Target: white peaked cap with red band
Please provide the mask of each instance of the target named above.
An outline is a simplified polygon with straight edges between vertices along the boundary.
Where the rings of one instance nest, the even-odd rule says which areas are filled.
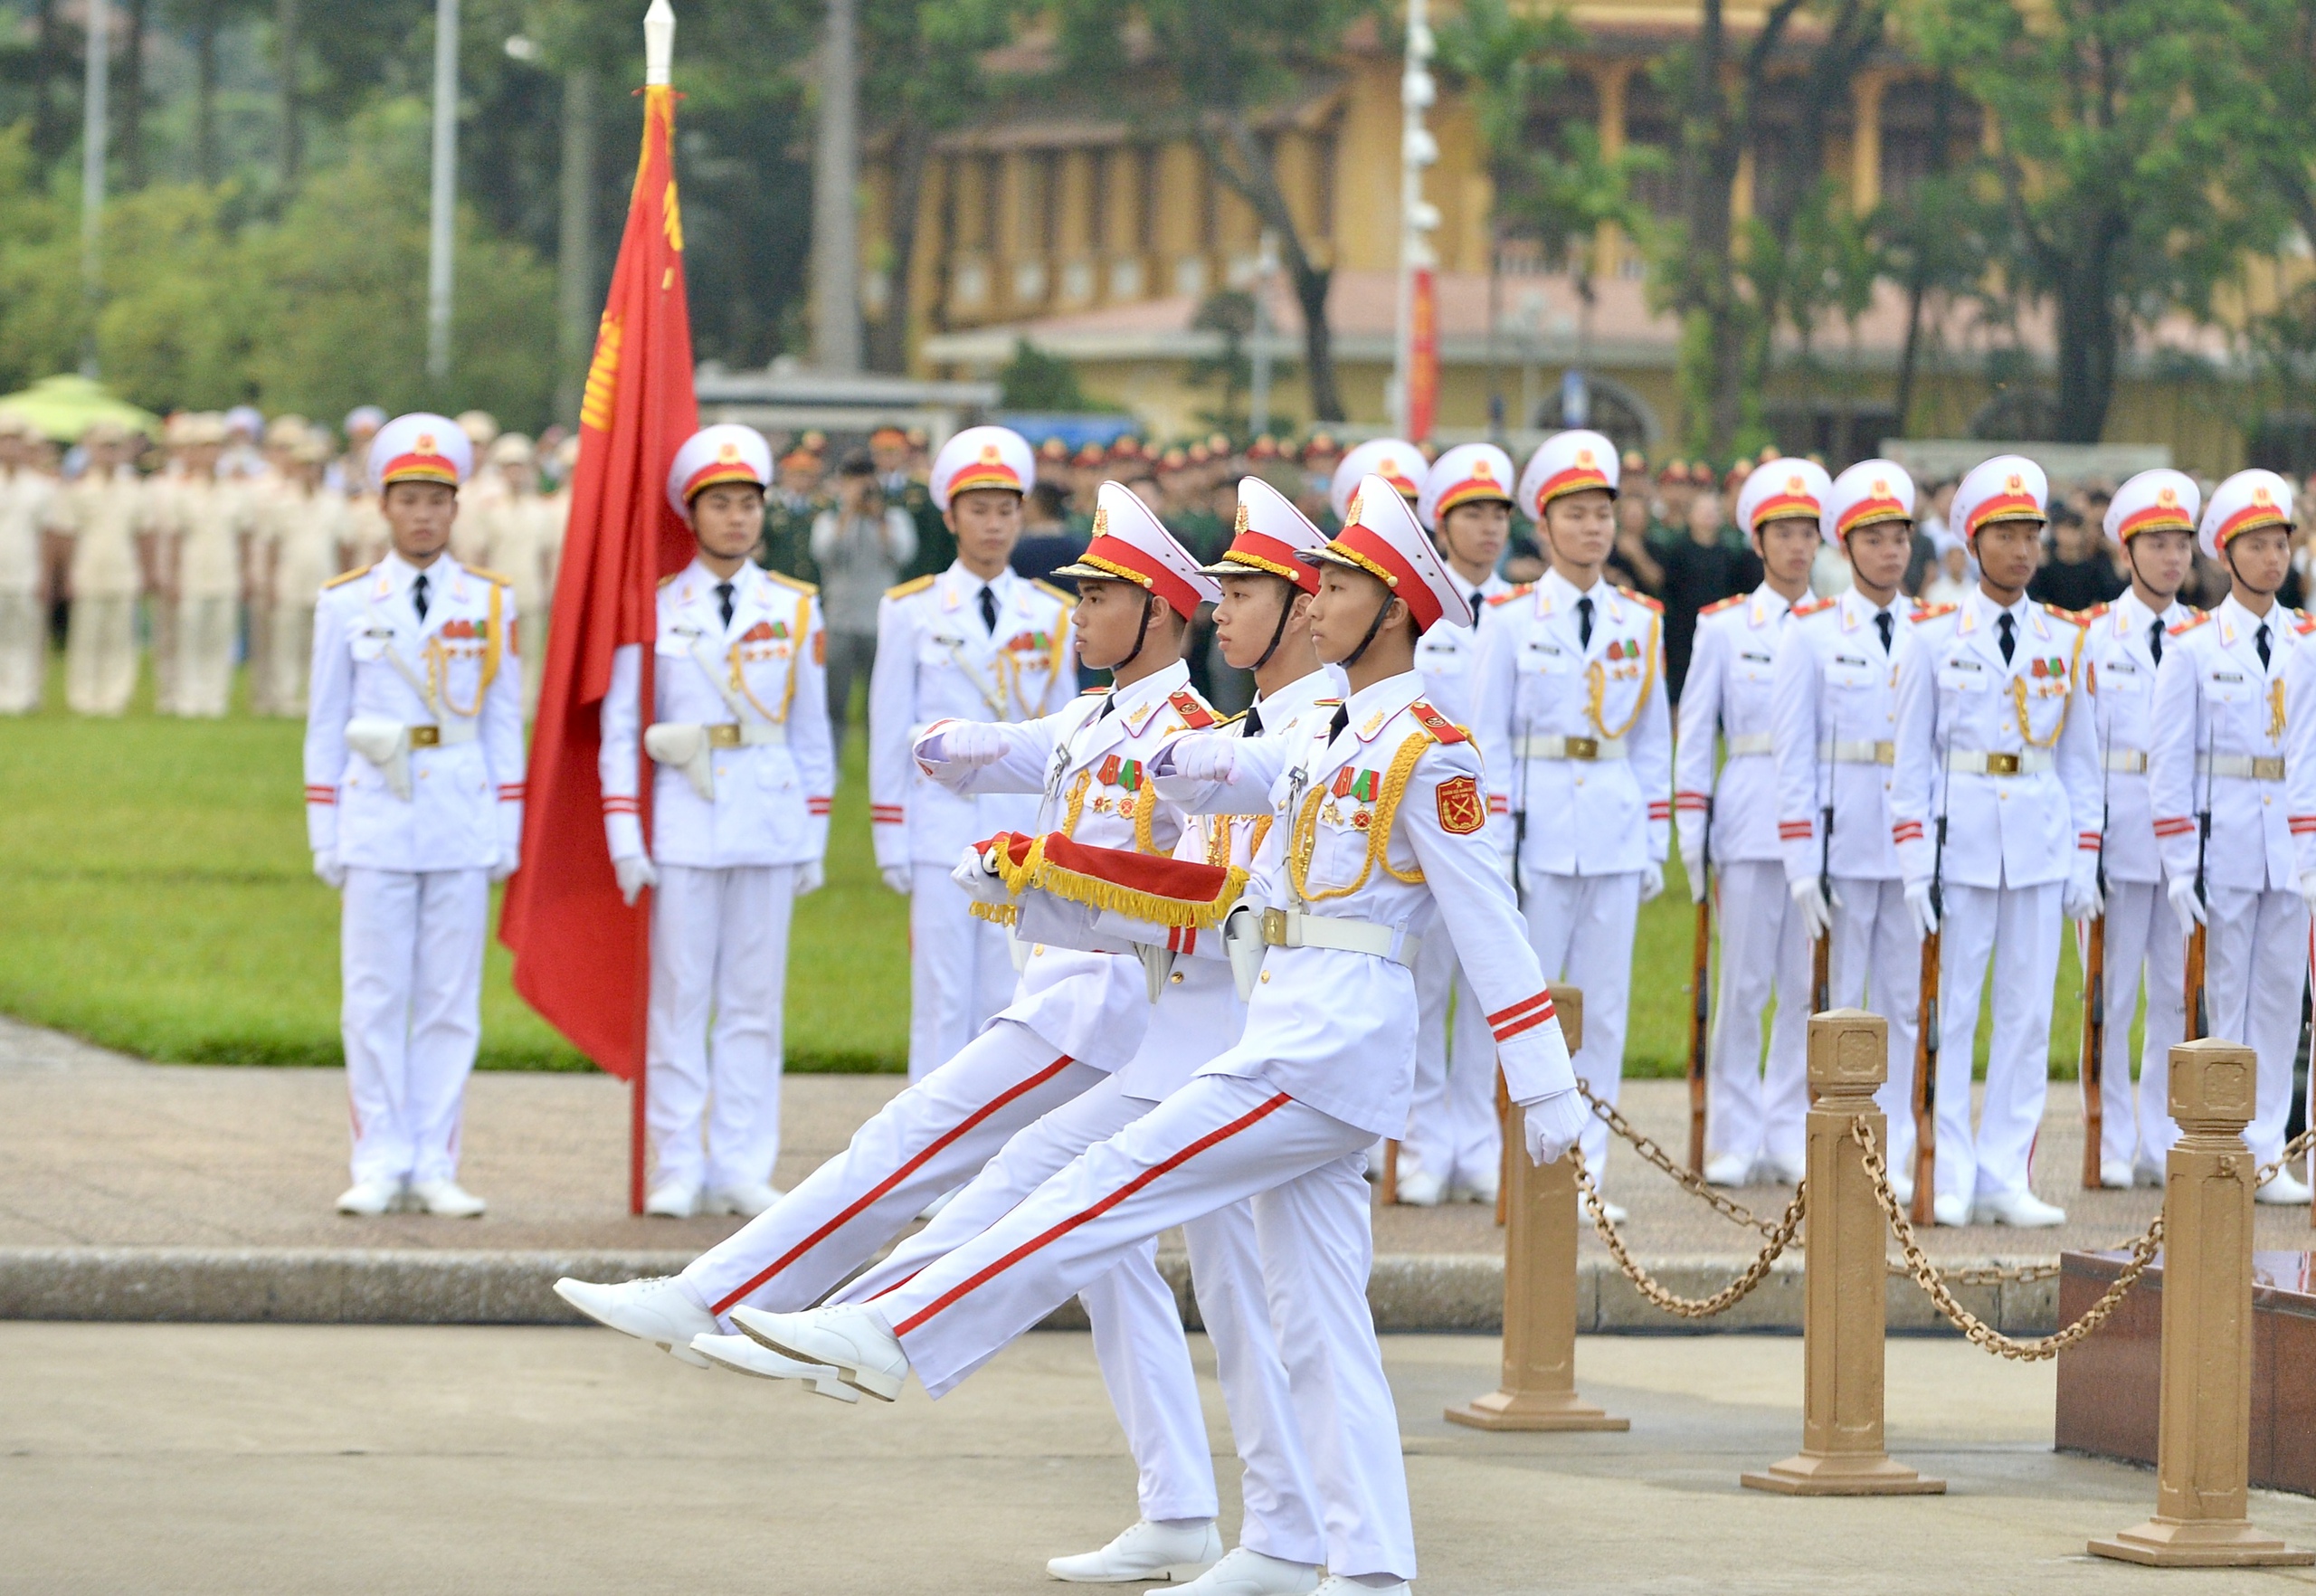
[[[1417,505],[1419,518],[1427,529],[1437,533],[1442,517],[1461,505],[1488,501],[1512,504],[1516,480],[1510,457],[1501,449],[1488,442],[1457,445],[1443,453],[1425,475]]]
[[[2006,521],[2047,521],[2048,480],[2042,468],[2021,455],[1999,455],[1980,463],[1965,475],[1956,490],[1950,508],[1949,526],[1966,543],[1987,527]]]
[[[1239,482],[1233,541],[1215,564],[1201,568],[1205,575],[1215,577],[1264,574],[1281,577],[1315,594],[1319,587],[1316,568],[1297,556],[1325,546],[1326,536],[1286,497],[1261,478],[1249,475]]]
[[[2140,472],[2124,482],[2110,502],[2102,522],[2106,537],[2126,546],[2130,538],[2144,532],[2172,531],[2196,532],[2201,503],[2201,492],[2192,477],[2176,470],[2162,468]]]
[[[2230,541],[2243,533],[2276,527],[2290,528],[2293,524],[2292,488],[2283,477],[2270,470],[2254,469],[2236,472],[2219,483],[2203,511],[2198,543],[2207,556],[2217,562]]]
[[[1106,480],[1098,488],[1096,508],[1089,546],[1072,563],[1053,574],[1078,580],[1127,581],[1163,599],[1180,615],[1188,620],[1201,603],[1220,601],[1221,591],[1138,496],[1120,483]]]
[[[1348,521],[1348,505],[1367,475],[1381,476],[1402,496],[1412,500],[1419,493],[1428,466],[1423,453],[1415,444],[1397,438],[1373,439],[1354,447],[1341,458],[1331,479],[1330,502],[1338,520]]]
[[[1879,458],[1862,461],[1849,467],[1833,480],[1819,521],[1822,538],[1828,544],[1840,547],[1852,532],[1863,527],[1889,522],[1913,522],[1917,491],[1911,475],[1895,462]]]
[[[707,488],[728,483],[743,483],[764,489],[773,480],[773,454],[767,441],[754,429],[738,423],[717,423],[694,433],[678,451],[669,469],[666,489],[668,500],[679,518],[690,521],[692,499]]]
[[[1003,426],[983,425],[965,429],[950,437],[935,456],[928,485],[930,496],[936,508],[945,512],[954,495],[979,489],[998,489],[1026,495],[1036,484],[1035,452],[1020,434]]]
[[[1516,503],[1531,518],[1542,522],[1545,505],[1567,494],[1590,489],[1606,491],[1613,499],[1619,490],[1620,461],[1615,444],[1598,432],[1579,429],[1557,433],[1540,445],[1522,474]]]
[[[1463,586],[1452,579],[1412,510],[1388,480],[1372,475],[1363,480],[1349,504],[1344,527],[1323,547],[1299,557],[1359,570],[1383,581],[1394,595],[1405,600],[1420,631],[1443,622],[1469,628],[1474,616]]]
[[[1750,537],[1767,523],[1787,518],[1803,518],[1821,527],[1834,482],[1825,468],[1808,459],[1780,457],[1758,464],[1747,477],[1738,497],[1735,514],[1739,527]]]
[[[398,481],[432,481],[457,488],[472,473],[473,451],[470,441],[454,420],[432,413],[412,413],[396,417],[382,425],[370,442],[368,453],[373,483],[380,491]]]

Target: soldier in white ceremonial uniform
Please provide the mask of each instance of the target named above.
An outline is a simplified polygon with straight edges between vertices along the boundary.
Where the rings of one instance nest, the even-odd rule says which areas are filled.
[[[965,1183],[1020,1128],[1100,1083],[1136,1056],[1152,1024],[1143,964],[1133,955],[1083,953],[1011,939],[1020,971],[1013,1001],[953,1058],[897,1096],[856,1132],[848,1146],[751,1223],[672,1278],[606,1287],[565,1280],[556,1289],[599,1322],[668,1346],[686,1361],[705,1362],[688,1343],[741,1304],[789,1309],[817,1301],[855,1272],[935,1198]],[[940,719],[918,736],[914,757],[952,791],[1042,793],[1032,831],[1061,832],[1081,842],[1170,855],[1182,833],[1182,816],[1146,780],[1146,759],[1174,735],[1215,724],[1213,713],[1190,687],[1181,651],[1191,615],[1220,592],[1140,500],[1118,484],[1103,484],[1092,542],[1068,574],[1079,576],[1082,594],[1073,618],[1080,654],[1114,676],[1112,688],[1077,696],[1056,713],[1023,724]]]
[[[2300,891],[2302,859],[2291,816],[2316,812],[2290,801],[2289,678],[2311,622],[2274,597],[2289,569],[2294,504],[2290,484],[2274,473],[2254,469],[2221,481],[2202,510],[2198,538],[2204,553],[2230,575],[2231,592],[2210,613],[2176,627],[2157,677],[2150,779],[2154,830],[2163,859],[2167,893],[2186,933],[2197,922],[2207,926],[2204,1034],[2252,1047],[2256,1057],[2255,1112],[2244,1135],[2256,1162],[2279,1156],[2290,1108],[2300,1005],[2309,959],[2309,911]],[[2286,1170],[2254,1194],[2258,1202],[2308,1203],[2310,1186]]]
[[[2201,492],[2187,474],[2165,469],[2139,473],[2119,488],[2105,514],[2104,533],[2124,551],[2132,585],[2118,599],[2088,611],[2081,674],[2100,745],[2106,1060],[2101,1084],[2101,1183],[2109,1188],[2162,1183],[2168,1152],[2180,1133],[2168,1112],[2168,1050],[2184,1036],[2184,941],[2164,890],[2164,869],[2153,827],[2149,768],[2154,736],[2154,687],[2171,629],[2196,617],[2176,596],[2192,564]],[[2145,1006],[2136,1107],[2126,1041],[2139,1002],[2144,976]]]
[[[1911,1105],[1919,1014],[1921,935],[1903,897],[1903,879],[1893,836],[1890,795],[1895,759],[1895,652],[1918,613],[1898,588],[1911,554],[1916,488],[1903,467],[1875,458],[1850,466],[1833,481],[1819,525],[1824,544],[1845,552],[1853,583],[1837,594],[1795,604],[1778,650],[1771,686],[1771,740],[1776,770],[1776,812],[1787,889],[1808,942],[1827,938],[1829,1003],[1835,1007],[1864,1007],[1886,1018],[1890,1066],[1876,1099],[1887,1116],[1888,1174],[1902,1201],[1911,1202],[1915,1135]]]
[[[1606,1102],[1615,1103],[1621,1076],[1637,909],[1660,893],[1670,836],[1672,739],[1663,670],[1662,609],[1654,600],[1607,583],[1601,573],[1612,543],[1620,460],[1600,433],[1571,430],[1545,441],[1523,472],[1519,499],[1533,518],[1552,564],[1542,579],[1495,598],[1478,635],[1473,732],[1491,775],[1491,832],[1520,895],[1530,937],[1547,976],[1577,986],[1586,993],[1585,1035],[1575,1059],[1575,1074]],[[1597,1118],[1585,1128],[1583,1154],[1597,1177],[1604,1173],[1608,1127]]]
[[[1348,521],[1350,505],[1367,476],[1378,476],[1389,483],[1412,508],[1419,498],[1428,469],[1425,455],[1416,444],[1395,437],[1372,439],[1348,451],[1337,463],[1329,481],[1329,502],[1339,524]]]
[[[1693,902],[1716,889],[1722,967],[1708,1052],[1705,1179],[1715,1185],[1742,1186],[1758,1178],[1797,1184],[1804,1173],[1803,1119],[1808,1107],[1806,1045],[1812,951],[1805,917],[1789,902],[1779,833],[1772,698],[1778,649],[1793,606],[1806,599],[1832,480],[1814,461],[1779,458],[1764,461],[1750,474],[1737,499],[1736,518],[1763,564],[1765,579],[1751,594],[1731,597],[1701,612],[1679,710],[1675,798],[1681,850]],[[1777,1006],[1764,1058],[1761,1049],[1761,1018],[1773,999]],[[1715,767],[1717,746],[1725,746],[1726,762]]]
[[[1936,1222],[2056,1226],[2065,1214],[2031,1192],[2031,1154],[2046,1097],[2050,1026],[2063,920],[2095,917],[2101,909],[2096,878],[2101,824],[2097,739],[2087,694],[2078,693],[2083,625],[2025,595],[2047,517],[2047,482],[2040,468],[2020,456],[1996,456],[1966,474],[1952,500],[1953,524],[1976,557],[1981,579],[1953,610],[1921,619],[1898,651],[1897,753],[1892,800],[1893,833],[1918,926],[1941,932],[1941,1033],[1935,1085]],[[1982,988],[1991,964],[1993,1018],[1985,1091],[1975,1135],[1971,1124],[1973,1056]]]
[[[19,715],[31,712],[41,705],[48,653],[46,537],[56,486],[33,466],[31,442],[35,434],[30,423],[12,413],[0,411],[0,714]]]
[[[1034,456],[1027,442],[1008,429],[968,428],[951,438],[935,459],[929,491],[958,546],[950,568],[893,587],[878,604],[877,653],[868,685],[868,770],[874,853],[886,886],[910,898],[910,1078],[916,1080],[954,1055],[1010,1001],[1016,980],[1002,926],[970,917],[969,900],[949,876],[963,846],[1001,831],[1027,831],[1036,822],[1036,793],[955,793],[925,774],[910,755],[915,737],[935,719],[1025,722],[1057,712],[1077,692],[1068,596],[1058,588],[1018,576],[1007,564],[1020,533],[1023,496],[1035,485]]]
[[[837,1369],[848,1384],[889,1401],[913,1369],[932,1394],[944,1394],[1062,1299],[1169,1226],[1251,1197],[1293,1399],[1326,1513],[1326,1596],[1406,1591],[1417,1565],[1398,1423],[1364,1296],[1372,1245],[1361,1165],[1378,1132],[1405,1121],[1417,1011],[1410,965],[1424,935],[1449,934],[1491,1017],[1513,1097],[1524,1106],[1531,1154],[1556,1159],[1572,1144],[1586,1114],[1534,956],[1519,934],[1513,898],[1487,841],[1479,761],[1464,734],[1422,699],[1412,645],[1429,625],[1468,623],[1466,604],[1399,494],[1377,477],[1362,485],[1348,526],[1324,550],[1313,633],[1321,658],[1343,664],[1353,694],[1324,726],[1280,738],[1194,737],[1177,743],[1160,775],[1198,812],[1242,812],[1267,800],[1274,822],[1224,946],[1267,944],[1240,1043],[1209,1064],[1155,1109],[1057,1173],[992,1228],[871,1303],[783,1315],[739,1309],[735,1322],[776,1351]]]
[[[679,449],[669,470],[667,499],[695,530],[696,559],[660,585],[648,709],[640,643],[617,648],[603,711],[599,765],[608,850],[626,900],[652,887],[646,1070],[647,1116],[656,1161],[646,1213],[679,1219],[698,1211],[756,1216],[779,1199],[770,1182],[778,1155],[785,984],[793,900],[821,887],[836,769],[823,690],[825,632],[814,588],[755,565],[772,463],[769,447],[753,429],[727,423],[698,432]],[[640,814],[646,757],[652,767],[652,831],[647,847]]]
[[[394,545],[377,565],[347,573],[327,586],[317,612],[304,759],[308,830],[317,876],[343,893],[343,1029],[353,1126],[353,1184],[338,1200],[339,1211],[371,1216],[405,1204],[443,1216],[479,1216],[485,1205],[456,1183],[463,1090],[475,1058],[489,883],[512,874],[519,855],[525,767],[516,606],[500,579],[462,567],[445,553],[472,453],[448,418],[422,413],[398,417],[378,432],[368,457]]]
[[[1428,1207],[1444,1200],[1494,1202],[1503,1155],[1495,1097],[1495,1055],[1485,1012],[1460,973],[1447,938],[1429,941],[1414,970],[1420,1021],[1410,1118],[1400,1149],[1396,1185],[1400,1203]],[[1474,628],[1430,627],[1418,642],[1415,660],[1429,701],[1453,722],[1468,727],[1473,718],[1471,682],[1478,631],[1487,622],[1487,601],[1511,590],[1496,568],[1509,537],[1515,474],[1509,456],[1491,444],[1464,444],[1447,450],[1425,475],[1416,510],[1474,612]]]

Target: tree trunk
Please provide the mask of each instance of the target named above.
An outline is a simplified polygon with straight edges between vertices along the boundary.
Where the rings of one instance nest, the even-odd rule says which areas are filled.
[[[591,70],[582,66],[566,73],[564,80],[557,255],[557,312],[559,355],[555,414],[567,424],[576,425],[585,374],[601,311],[594,260],[594,214],[596,140],[594,78]]]
[[[299,74],[301,44],[299,0],[277,0],[277,43],[280,60],[281,129],[280,148],[280,179],[285,192],[296,186],[302,162],[302,139]]]
[[[1315,421],[1339,423],[1346,419],[1337,386],[1326,304],[1333,270],[1313,267],[1298,250],[1290,273],[1304,321],[1306,379]]]
[[[2112,399],[2121,332],[2104,269],[2096,261],[2087,261],[2067,275],[2057,306],[2058,442],[2098,443]]]
[[[195,148],[197,178],[204,186],[214,186],[218,180],[217,156],[214,134],[214,108],[217,73],[216,52],[217,19],[214,5],[205,10],[197,27],[195,49],[196,63]]]
[[[119,91],[119,125],[118,135],[124,185],[131,190],[143,187],[146,178],[142,116],[145,108],[144,65],[145,43],[150,0],[129,0],[126,52],[122,62]]]
[[[33,144],[41,165],[51,165],[61,156],[70,138],[69,128],[53,91],[53,82],[70,64],[63,60],[57,0],[40,0],[36,22],[34,56],[34,95]]]
[[[1318,268],[1311,260],[1270,162],[1242,117],[1230,115],[1215,123],[1201,119],[1193,124],[1193,135],[1212,172],[1255,210],[1263,223],[1277,233],[1305,323],[1306,380],[1315,421],[1340,422],[1345,418],[1336,382],[1326,304],[1333,268]]]
[[[892,162],[893,177],[888,216],[889,281],[883,312],[869,330],[867,365],[870,370],[899,374],[906,370],[914,260],[925,171],[929,162],[933,131],[920,118],[910,118],[897,130]]]

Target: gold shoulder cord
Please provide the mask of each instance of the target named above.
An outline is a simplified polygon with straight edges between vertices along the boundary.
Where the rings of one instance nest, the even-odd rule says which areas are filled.
[[[491,582],[487,624],[488,632],[477,693],[470,705],[460,708],[451,698],[449,688],[448,652],[442,647],[439,632],[429,641],[425,655],[428,675],[429,697],[436,699],[442,708],[458,717],[470,718],[479,716],[484,698],[498,670],[503,642],[501,621],[504,588]]]
[[[1606,727],[1602,717],[1605,700],[1605,669],[1598,660],[1588,670],[1589,687],[1588,718],[1602,739],[1614,741],[1629,733],[1645,709],[1656,679],[1658,660],[1661,617],[1652,611],[1647,654],[1647,665],[1630,717],[1613,732]]]
[[[1066,812],[1060,830],[1064,835],[1074,838],[1075,829],[1081,816],[1085,801],[1092,780],[1092,770],[1088,768],[1080,771],[1066,794]]]
[[[1314,787],[1295,821],[1286,855],[1290,881],[1298,897],[1305,902],[1316,903],[1349,897],[1363,887],[1378,862],[1390,877],[1411,886],[1426,880],[1419,866],[1402,872],[1387,859],[1390,838],[1406,786],[1425,749],[1438,739],[1428,730],[1417,730],[1401,744],[1385,776],[1368,835],[1368,848],[1358,876],[1349,886],[1314,892],[1308,888],[1307,877],[1315,845],[1319,806],[1327,794],[1325,787]]]
[[[2053,746],[2063,734],[2072,705],[2072,692],[2063,701],[2061,712],[2048,738],[2036,739],[2032,734],[2027,705],[2026,689],[2024,679],[2014,678],[2012,681],[2012,697],[2015,717],[2023,742],[2030,748],[2047,748]],[[2081,655],[2088,629],[2079,628],[2070,665],[2070,681],[2080,666]]]

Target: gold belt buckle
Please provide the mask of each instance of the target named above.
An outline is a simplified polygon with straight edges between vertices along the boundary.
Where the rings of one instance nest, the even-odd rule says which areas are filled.
[[[412,747],[434,747],[440,746],[441,738],[441,728],[436,725],[421,725],[409,727],[409,738]]]
[[[1894,766],[1894,741],[1880,740],[1873,744],[1875,763],[1880,765]]]
[[[1590,761],[1598,759],[1599,750],[1599,740],[1591,737],[1572,736],[1563,739],[1567,757],[1574,760]]]
[[[2263,781],[2282,781],[2285,774],[2285,760],[2280,756],[2254,756],[2252,761],[2252,772],[2254,779]]]
[[[719,748],[736,748],[741,746],[741,727],[736,723],[717,723],[707,727],[707,739],[710,746]]]
[[[1273,907],[1264,908],[1261,915],[1261,937],[1265,945],[1283,947],[1287,945],[1287,915],[1284,909]]]
[[[2020,755],[2014,753],[1990,753],[1985,754],[1985,774],[1995,775],[2015,775],[2020,772]]]

